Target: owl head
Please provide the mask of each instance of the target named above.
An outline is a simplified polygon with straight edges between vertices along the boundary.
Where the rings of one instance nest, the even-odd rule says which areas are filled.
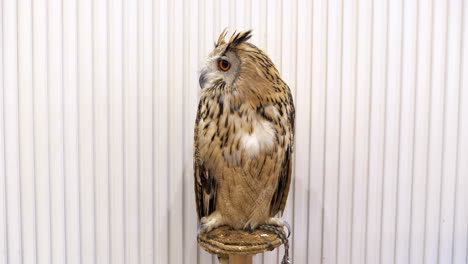
[[[279,74],[273,63],[266,53],[251,43],[247,42],[251,37],[251,30],[233,34],[230,39],[226,41],[227,30],[224,30],[220,35],[214,47],[200,73],[199,80],[200,86],[203,90],[207,90],[218,93],[235,93],[247,95],[252,94],[266,93],[275,89],[275,84],[279,78]]]

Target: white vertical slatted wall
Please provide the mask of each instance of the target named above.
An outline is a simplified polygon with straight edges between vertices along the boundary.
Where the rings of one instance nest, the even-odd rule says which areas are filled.
[[[292,252],[294,263],[413,263],[468,263],[468,3],[463,0],[402,1],[364,0],[293,1],[271,0],[220,1],[216,0],[106,0],[1,0],[0,27],[0,263],[16,264],[49,263],[85,264],[216,263],[215,258],[197,248],[192,161],[193,125],[197,106],[199,66],[213,46],[213,42],[224,27],[234,30],[254,29],[253,42],[268,52],[292,90],[297,110],[294,179],[284,217],[293,225]],[[283,250],[255,256],[255,263],[279,263]]]

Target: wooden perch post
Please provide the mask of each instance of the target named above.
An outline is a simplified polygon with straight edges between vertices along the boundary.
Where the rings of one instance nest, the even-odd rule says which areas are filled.
[[[229,264],[252,264],[253,262],[253,256],[249,255],[230,255],[229,258]]]
[[[212,254],[218,255],[220,264],[252,264],[253,255],[273,250],[282,244],[281,239],[273,232],[261,229],[257,229],[253,231],[237,230],[233,230],[226,226],[222,226],[207,233],[201,233],[198,238],[198,244],[206,251]]]

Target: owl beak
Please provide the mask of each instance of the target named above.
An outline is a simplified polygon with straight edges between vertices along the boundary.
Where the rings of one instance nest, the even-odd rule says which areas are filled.
[[[207,72],[203,71],[200,73],[199,80],[200,87],[201,89],[205,88],[206,80],[207,82],[206,77],[206,73]]]

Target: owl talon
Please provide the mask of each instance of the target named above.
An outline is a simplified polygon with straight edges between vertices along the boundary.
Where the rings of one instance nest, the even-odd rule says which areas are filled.
[[[197,236],[201,233],[207,233],[216,228],[224,224],[224,222],[221,216],[218,212],[215,212],[210,215],[202,218],[201,217],[199,228],[198,226]]]
[[[286,220],[282,220],[278,218],[270,218],[267,222],[266,224],[268,224],[280,227],[286,227],[288,231],[287,236],[288,239],[291,235],[292,229],[290,225]]]

